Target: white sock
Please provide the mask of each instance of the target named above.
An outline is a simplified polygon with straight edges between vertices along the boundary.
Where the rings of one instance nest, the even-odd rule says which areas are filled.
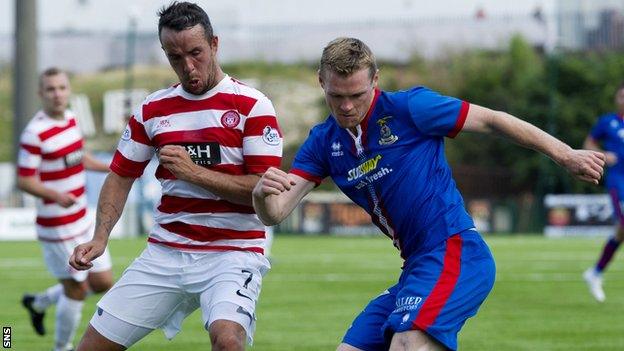
[[[55,337],[55,346],[57,350],[65,350],[71,347],[75,333],[81,318],[82,309],[84,301],[74,300],[62,294],[58,301],[56,312]]]
[[[52,286],[47,289],[43,292],[36,295],[33,303],[33,307],[36,311],[41,312],[45,311],[50,305],[57,303],[60,297],[63,293],[63,288],[62,284],[58,283],[58,284]]]

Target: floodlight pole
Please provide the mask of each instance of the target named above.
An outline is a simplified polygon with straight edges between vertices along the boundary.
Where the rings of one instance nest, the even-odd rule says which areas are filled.
[[[124,113],[126,118],[129,118],[132,114],[132,91],[134,84],[134,75],[133,68],[135,61],[135,51],[137,31],[137,16],[131,15],[129,19],[129,25],[126,40],[126,49],[125,72],[125,81],[124,88],[125,92],[124,107]]]
[[[17,160],[17,152],[19,149],[19,137],[26,125],[28,121],[34,114],[38,107],[37,91],[38,83],[37,17],[37,0],[15,0],[15,42],[14,69],[14,96],[13,141],[13,154],[14,160]]]
[[[125,82],[124,85],[125,94],[124,101],[124,117],[128,120],[130,119],[133,113],[132,99],[134,84],[134,71],[136,44],[137,30],[138,8],[131,8],[130,10],[128,30],[126,38]],[[152,208],[146,209],[147,204],[144,192],[144,187],[145,183],[142,177],[137,179],[138,199],[138,204],[136,214],[138,232],[142,235],[146,234],[146,229],[143,222],[143,213],[145,210],[150,211]]]
[[[13,143],[12,156],[15,164],[17,164],[17,155],[19,148],[20,140],[20,136],[28,121],[35,113],[38,107],[37,91],[38,83],[38,55],[37,44],[38,40],[37,25],[37,0],[15,0],[15,27],[14,31],[15,39],[14,43],[15,47],[13,61],[14,65],[13,88],[14,86],[13,109]],[[21,196],[15,196],[16,205],[22,205]]]

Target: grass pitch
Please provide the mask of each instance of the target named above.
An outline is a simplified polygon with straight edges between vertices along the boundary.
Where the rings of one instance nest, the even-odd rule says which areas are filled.
[[[468,321],[459,336],[460,350],[624,350],[624,334],[621,326],[624,313],[624,262],[616,257],[605,276],[607,300],[604,304],[596,303],[590,296],[581,278],[582,271],[595,261],[603,242],[598,239],[546,239],[540,236],[487,236],[487,240],[491,247],[497,263],[497,280],[494,289],[477,316]],[[389,240],[381,237],[350,238],[319,236],[281,236],[277,235],[272,252],[273,268],[265,279],[258,309],[258,322],[253,350],[275,351],[280,350],[334,350],[351,321],[369,300],[394,283],[399,275],[401,261]],[[38,244],[34,242],[1,242],[0,250],[0,325],[12,327],[13,350],[51,350],[53,342],[54,308],[50,309],[46,317],[47,336],[39,337],[32,331],[25,311],[19,304],[22,293],[38,291],[54,283],[44,266]],[[202,328],[200,315],[196,312],[185,321],[182,332],[172,341],[167,341],[159,329],[134,346],[132,350],[205,350],[209,348],[208,334]],[[111,247],[116,278],[146,244],[143,239],[112,240]],[[86,301],[80,330],[76,338],[76,344],[94,310],[98,297],[94,296]]]

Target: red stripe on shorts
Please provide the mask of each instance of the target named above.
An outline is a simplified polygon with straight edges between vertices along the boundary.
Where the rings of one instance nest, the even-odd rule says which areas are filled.
[[[457,118],[456,123],[452,131],[448,133],[448,135],[447,136],[451,138],[455,138],[457,135],[462,129],[465,123],[469,109],[470,105],[468,102],[462,100],[460,110]]]
[[[413,329],[418,329],[426,331],[428,327],[432,325],[447,301],[454,289],[460,274],[462,239],[460,235],[456,234],[447,239],[447,246],[444,261],[444,265],[439,279],[422,306],[418,315],[413,324]]]

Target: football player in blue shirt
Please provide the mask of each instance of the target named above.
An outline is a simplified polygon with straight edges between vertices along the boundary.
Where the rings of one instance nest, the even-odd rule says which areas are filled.
[[[584,148],[604,152],[606,158],[607,172],[605,178],[605,185],[611,197],[614,212],[618,225],[615,235],[608,239],[596,264],[585,271],[583,275],[593,297],[599,302],[603,302],[606,297],[602,285],[602,274],[611,260],[624,238],[624,215],[622,211],[622,206],[624,199],[624,162],[619,162],[624,159],[624,85],[621,85],[615,93],[615,103],[617,107],[617,112],[603,115],[593,127],[584,143]]]
[[[521,145],[544,153],[579,179],[597,184],[603,172],[604,154],[595,151],[575,150],[534,126],[510,115],[439,94],[424,87],[416,87],[405,91],[387,92],[377,89],[378,71],[374,56],[368,47],[358,39],[340,38],[329,43],[323,52],[318,76],[331,116],[323,123],[314,127],[297,154],[289,174],[275,168],[268,169],[253,191],[254,208],[266,225],[277,224],[292,211],[300,200],[326,177],[330,177],[345,194],[370,214],[373,221],[392,241],[404,260],[401,276],[396,284],[371,301],[354,321],[346,333],[337,350],[455,350],[457,346],[457,333],[467,319],[475,314],[491,290],[495,276],[495,264],[489,249],[477,231],[453,179],[444,154],[444,137],[454,137],[462,130],[502,135]]]

